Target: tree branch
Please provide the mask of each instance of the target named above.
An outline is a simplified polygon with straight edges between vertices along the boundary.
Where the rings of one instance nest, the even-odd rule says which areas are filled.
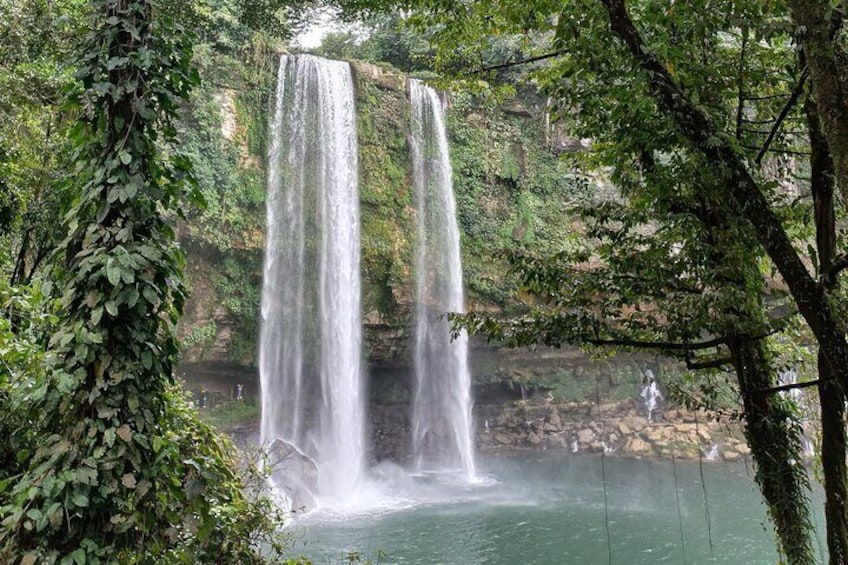
[[[732,359],[728,357],[723,357],[701,362],[694,362],[687,358],[685,362],[687,369],[692,370],[698,370],[715,369],[724,367],[733,362]]]
[[[832,289],[838,276],[843,270],[848,269],[848,254],[843,254],[835,259],[828,270],[824,274],[821,281],[822,286],[826,289]]]
[[[759,165],[764,157],[782,124],[794,105],[796,104],[800,96],[803,92],[808,73],[806,66],[801,73],[799,80],[790,97],[782,109],[761,149],[756,157],[755,162]]]
[[[718,338],[702,342],[692,343],[684,343],[634,340],[626,339],[611,339],[593,338],[582,340],[583,342],[598,346],[614,346],[671,351],[680,351],[684,352],[710,349],[725,344],[726,338]]]
[[[785,391],[812,387],[827,381],[834,380],[834,377],[824,379],[816,379],[811,381],[807,381],[799,383],[794,383],[761,389],[756,389],[745,391],[743,391],[743,394],[751,394],[768,395]]]
[[[748,28],[745,26],[742,33],[742,40],[739,59],[739,66],[737,80],[737,94],[738,98],[737,102],[736,121],[736,139],[741,140],[743,128],[744,109],[745,105],[744,90],[744,79],[743,81],[745,57],[748,40]]]
[[[485,72],[503,69],[521,65],[527,64],[561,56],[567,53],[565,49],[543,54],[516,61],[512,61],[490,66],[481,66],[477,72]]]
[[[767,151],[775,153],[798,156],[809,156],[812,154],[808,151],[793,150],[784,148],[768,148]],[[762,149],[752,145],[740,144],[740,147],[747,149],[753,150],[757,150]]]

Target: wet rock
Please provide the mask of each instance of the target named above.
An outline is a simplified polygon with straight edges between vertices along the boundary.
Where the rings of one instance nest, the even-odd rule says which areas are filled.
[[[494,438],[496,443],[503,445],[511,445],[513,442],[513,436],[505,433],[496,433]]]
[[[622,419],[622,422],[628,426],[633,432],[640,432],[646,427],[647,423],[646,419],[643,417],[632,416],[627,418]]]
[[[286,495],[290,499],[292,509],[302,511],[308,511],[315,508],[314,494],[317,490],[318,482],[318,469],[314,460],[302,452],[294,445],[281,439],[276,439],[271,444],[268,450],[268,460],[271,470],[271,479]]]
[[[658,427],[649,427],[645,432],[645,437],[649,442],[653,443],[657,443],[664,442],[665,440],[667,428],[656,426]]]
[[[722,458],[726,461],[737,461],[741,459],[740,453],[734,450],[727,449],[720,452]]]
[[[677,458],[686,459],[698,459],[702,453],[699,446],[689,443],[691,444],[685,444],[679,447],[675,451]]]
[[[674,425],[674,429],[678,434],[685,435],[696,432],[696,425],[692,423],[679,423]]]
[[[583,429],[577,432],[577,438],[579,443],[584,445],[589,444],[594,440],[595,436],[595,432],[590,429]]]
[[[639,437],[632,437],[627,443],[624,450],[628,453],[639,456],[644,456],[652,453],[652,446]]]
[[[381,88],[399,92],[404,92],[406,87],[406,78],[398,74],[390,72],[376,65],[359,61],[353,61],[351,64],[354,71],[357,74],[366,76]]]

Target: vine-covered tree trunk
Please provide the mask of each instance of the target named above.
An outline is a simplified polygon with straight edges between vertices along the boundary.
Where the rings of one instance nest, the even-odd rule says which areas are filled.
[[[727,305],[725,314],[728,318],[743,321],[734,325],[753,324],[745,328],[735,327],[724,337],[742,396],[745,434],[756,468],[756,479],[773,521],[780,548],[790,565],[810,565],[817,562],[811,536],[813,528],[810,518],[809,482],[806,470],[801,463],[801,429],[792,405],[779,395],[762,392],[775,385],[774,370],[766,341],[762,337],[768,330],[757,331],[757,321],[764,319],[762,297],[748,289],[744,299]],[[732,239],[737,236],[727,223],[727,218],[710,205],[709,199],[702,197],[699,216],[705,229],[703,236],[710,246],[710,257],[712,270],[722,274],[718,278],[727,288],[744,289],[762,288],[763,282],[755,254],[744,248],[732,254]]]
[[[779,396],[758,392],[773,386],[774,382],[762,340],[736,336],[729,339],[728,343],[742,394],[745,422],[745,433],[756,467],[756,478],[773,520],[781,549],[790,565],[814,565],[817,561],[811,538],[812,526],[810,518],[807,475],[800,458],[800,429],[795,422],[791,407]]]

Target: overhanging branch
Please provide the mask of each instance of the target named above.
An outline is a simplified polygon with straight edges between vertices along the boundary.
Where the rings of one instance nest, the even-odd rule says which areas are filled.
[[[593,339],[582,340],[586,343],[597,346],[626,347],[672,351],[679,351],[683,352],[710,349],[717,347],[726,343],[725,338],[718,338],[706,341],[693,343],[662,342],[660,341],[647,341],[624,339]]]
[[[696,370],[717,369],[722,368],[732,363],[732,359],[728,357],[724,357],[698,362],[692,361],[688,358],[684,361],[688,370]]]

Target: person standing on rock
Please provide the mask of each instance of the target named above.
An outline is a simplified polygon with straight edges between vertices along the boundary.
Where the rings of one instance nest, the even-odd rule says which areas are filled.
[[[648,384],[642,390],[640,395],[644,400],[647,413],[647,419],[649,423],[653,421],[653,412],[657,409],[658,400],[665,400],[659,389],[653,373],[650,369],[646,369],[645,374],[649,380]]]

